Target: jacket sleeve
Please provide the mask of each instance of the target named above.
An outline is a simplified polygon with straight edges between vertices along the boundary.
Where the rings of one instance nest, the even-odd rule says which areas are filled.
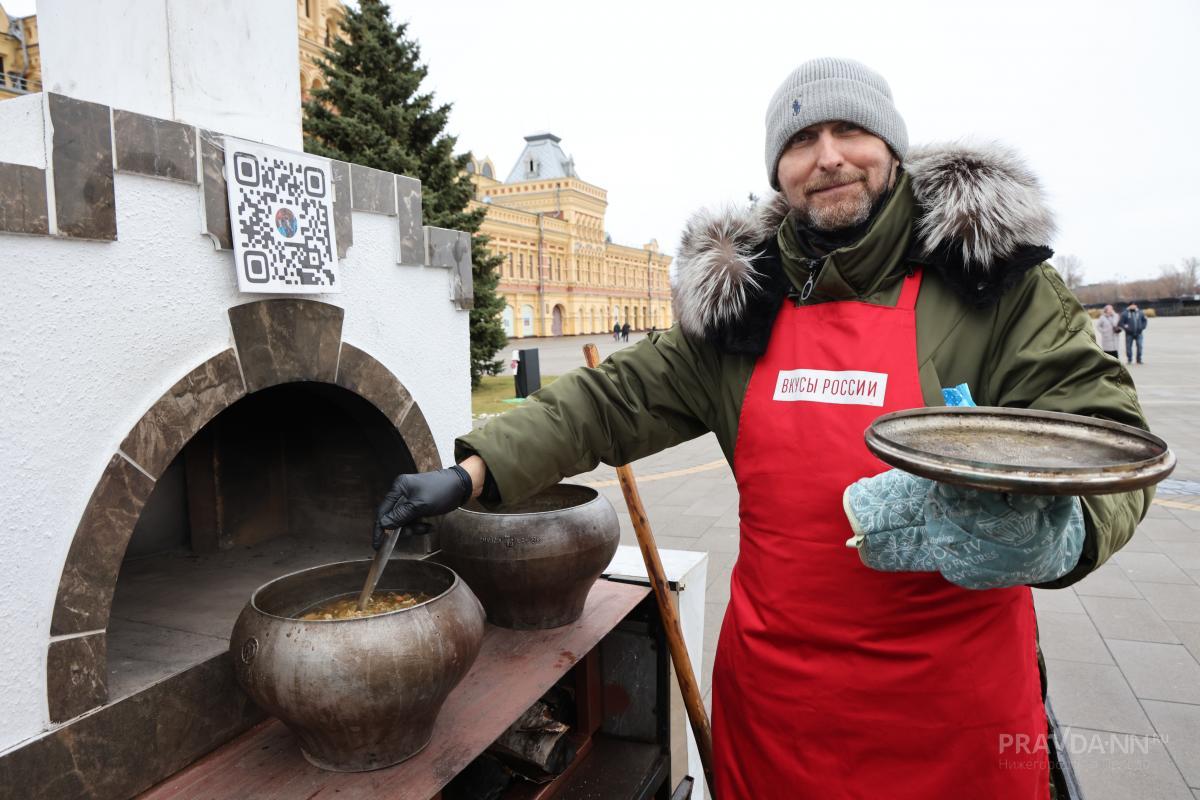
[[[594,469],[600,461],[617,467],[708,432],[712,411],[712,393],[718,357],[711,347],[685,339],[677,325],[665,333],[657,333],[608,357],[598,368],[575,368],[532,396],[527,403],[492,420],[485,427],[455,440],[456,462],[476,453],[487,463],[489,478],[482,499],[486,505],[518,501],[567,477]]]
[[[994,405],[1065,412],[1096,417],[1148,429],[1128,373],[1118,361],[1102,353],[1091,332],[1091,320],[1053,268],[1044,264],[1030,271],[1023,280],[1000,301],[988,364],[995,365],[988,375],[986,396]],[[1065,575],[1038,588],[1064,588],[1082,579],[1127,543],[1148,509],[1154,492],[1153,488],[1125,493],[1082,497],[1086,531],[1083,552],[1076,567]]]

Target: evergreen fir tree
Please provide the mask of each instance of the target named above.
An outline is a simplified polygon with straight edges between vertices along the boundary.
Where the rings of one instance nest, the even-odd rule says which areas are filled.
[[[497,374],[503,364],[493,356],[508,341],[499,318],[506,303],[496,292],[502,258],[487,251],[487,237],[478,234],[486,210],[466,210],[475,190],[465,170],[470,154],[454,154],[456,138],[444,133],[451,105],[436,105],[432,94],[419,92],[428,69],[420,62],[419,44],[407,37],[405,24],[392,25],[385,0],[359,0],[357,9],[346,5],[341,35],[333,41],[332,52],[321,66],[325,85],[311,92],[311,99],[304,103],[305,151],[421,179],[424,224],[472,233],[474,307],[469,313],[472,388],[478,385],[482,374]]]

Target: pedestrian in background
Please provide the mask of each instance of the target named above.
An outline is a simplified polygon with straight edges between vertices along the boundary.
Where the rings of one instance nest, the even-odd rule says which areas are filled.
[[[1119,326],[1125,333],[1125,344],[1127,364],[1132,364],[1134,360],[1134,346],[1136,342],[1136,363],[1140,365],[1143,361],[1144,332],[1148,325],[1148,321],[1144,312],[1140,310],[1136,303],[1130,303],[1126,310],[1120,315]]]
[[[621,337],[622,341],[628,342],[631,329],[630,323],[626,322],[621,328]]]
[[[613,331],[614,341],[620,341],[622,331],[621,326],[619,322],[614,322]]]
[[[1119,360],[1118,348],[1121,328],[1119,318],[1111,304],[1105,306],[1102,313],[1096,322],[1101,348],[1105,353]]]

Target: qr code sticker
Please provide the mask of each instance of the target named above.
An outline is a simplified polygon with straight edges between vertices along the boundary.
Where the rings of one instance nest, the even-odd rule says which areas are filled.
[[[225,165],[234,254],[240,291],[278,293],[333,293],[342,291],[335,247],[332,181],[329,162],[324,159],[231,138],[225,138]]]

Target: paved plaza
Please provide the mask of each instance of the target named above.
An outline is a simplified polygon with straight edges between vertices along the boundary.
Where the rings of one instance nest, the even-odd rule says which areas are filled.
[[[1130,368],[1153,430],[1170,442],[1180,461],[1170,483],[1165,484],[1132,541],[1107,564],[1069,590],[1034,592],[1048,669],[1051,700],[1060,723],[1067,729],[1072,761],[1087,800],[1126,800],[1133,797],[1200,800],[1200,427],[1195,423],[1200,416],[1200,318],[1154,318],[1146,336],[1146,364]],[[711,700],[711,672],[718,633],[729,596],[730,573],[738,551],[738,502],[734,481],[713,436],[708,435],[633,464],[659,547],[709,552],[702,687],[707,701]],[[605,356],[622,346],[607,335],[514,341],[514,347],[538,347],[543,374],[560,374],[582,363],[582,344],[593,340]],[[637,544],[612,467],[602,467],[576,480],[597,484],[613,503],[622,520],[622,544]]]

